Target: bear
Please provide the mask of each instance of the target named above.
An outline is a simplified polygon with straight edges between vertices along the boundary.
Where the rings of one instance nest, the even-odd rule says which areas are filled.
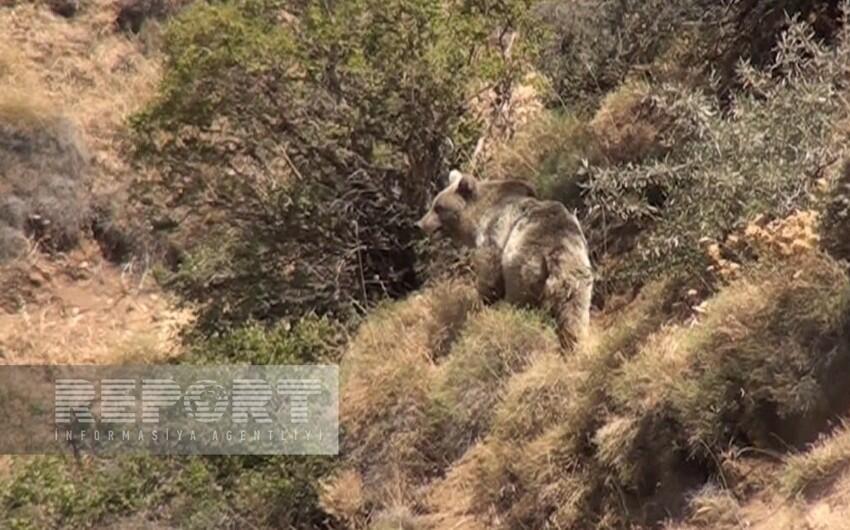
[[[555,320],[560,344],[567,351],[572,351],[587,333],[593,282],[593,275],[586,240],[578,219],[559,202],[538,199],[533,188],[520,180],[480,180],[473,176],[454,170],[450,173],[448,186],[435,197],[428,212],[415,224],[429,236],[439,232],[462,244],[473,248],[472,260],[477,282],[477,289],[485,304],[503,300],[516,306],[538,307],[548,311]]]

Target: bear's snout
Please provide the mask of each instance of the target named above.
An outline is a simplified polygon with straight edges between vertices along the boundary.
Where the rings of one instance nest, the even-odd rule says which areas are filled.
[[[429,212],[418,221],[416,222],[416,226],[421,230],[427,234],[431,234],[440,228],[440,221],[438,216],[434,212]]]

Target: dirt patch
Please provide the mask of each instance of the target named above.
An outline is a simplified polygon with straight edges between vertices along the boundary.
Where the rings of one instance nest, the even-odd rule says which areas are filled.
[[[5,364],[153,362],[166,359],[176,353],[178,329],[192,320],[190,312],[174,309],[171,301],[159,291],[149,274],[131,267],[118,267],[104,260],[94,244],[88,243],[81,248],[51,261],[34,253],[26,260],[0,269],[0,283],[4,287],[0,307],[0,362]]]

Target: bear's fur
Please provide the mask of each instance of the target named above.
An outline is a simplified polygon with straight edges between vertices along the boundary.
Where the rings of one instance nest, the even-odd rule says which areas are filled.
[[[452,171],[449,184],[434,200],[429,211],[416,225],[429,234],[441,231],[457,241],[474,248],[473,260],[479,294],[486,303],[502,299],[516,305],[542,307],[551,313],[556,321],[561,345],[569,351],[586,335],[589,322],[589,312],[593,281],[586,240],[577,218],[559,202],[537,200],[534,190],[524,182],[513,180],[480,181],[473,176]]]

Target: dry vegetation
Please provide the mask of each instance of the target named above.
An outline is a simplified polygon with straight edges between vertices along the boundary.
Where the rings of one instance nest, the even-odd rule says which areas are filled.
[[[595,331],[596,339],[577,355],[565,360],[558,352],[547,323],[534,315],[503,307],[481,309],[468,302],[468,287],[444,284],[379,312],[359,331],[343,361],[343,422],[346,434],[343,471],[326,485],[325,508],[353,526],[381,528],[389,519],[412,528],[622,527],[627,521],[654,524],[676,514],[703,528],[738,524],[740,499],[730,487],[729,450],[737,447],[769,452],[804,446],[828,425],[829,419],[848,406],[840,384],[850,373],[850,282],[842,268],[816,250],[799,258],[751,269],[684,320],[676,316],[677,282],[648,286],[635,301]],[[840,472],[847,456],[840,437],[788,462],[783,483],[802,484]],[[432,350],[433,334],[441,330],[437,302],[453,301],[466,309],[456,322],[466,322],[445,355]]]
[[[124,191],[132,172],[126,154],[126,118],[143,105],[159,79],[159,61],[144,38],[152,38],[157,28],[149,27],[146,35],[130,38],[115,30],[115,5],[110,2],[87,2],[72,19],[59,18],[41,3],[25,3],[0,9],[0,145],[0,261],[0,282],[3,286],[0,305],[0,348],[5,363],[77,362],[108,362],[131,358],[153,360],[174,352],[176,328],[187,321],[188,312],[170,310],[170,303],[144,271],[150,266],[130,253],[136,222],[128,211]]]

